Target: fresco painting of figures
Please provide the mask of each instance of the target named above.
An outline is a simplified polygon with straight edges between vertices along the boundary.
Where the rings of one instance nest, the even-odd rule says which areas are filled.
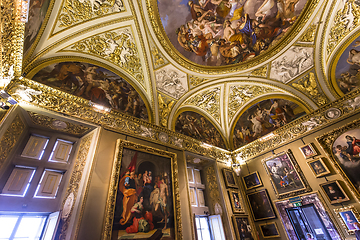
[[[39,82],[77,96],[82,97],[100,105],[111,108],[142,119],[147,120],[148,116],[146,107],[142,99],[135,89],[121,77],[106,69],[98,66],[82,62],[62,62],[60,63],[52,64],[40,70],[32,79]]]
[[[225,144],[221,135],[215,127],[206,118],[199,114],[191,111],[187,111],[180,114],[176,120],[175,125],[175,131],[180,133],[191,137],[208,144],[222,148],[225,148]]]
[[[345,94],[353,90],[358,88],[360,85],[360,37],[356,38],[345,50],[340,57],[336,67],[335,74],[336,80],[339,87],[341,91]]]
[[[159,12],[163,27],[170,41],[180,53],[191,61],[200,65],[217,66],[239,63],[246,61],[262,53],[278,42],[292,26],[306,4],[307,0],[197,0],[157,0]]]
[[[298,118],[306,114],[305,110],[298,105],[288,100],[282,99],[269,99],[257,103],[252,106],[243,113],[240,117],[238,121],[235,126],[233,136],[233,142],[235,149],[240,147],[257,139]]]

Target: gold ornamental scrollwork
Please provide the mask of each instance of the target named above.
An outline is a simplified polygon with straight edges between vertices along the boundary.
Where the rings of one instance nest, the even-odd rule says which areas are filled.
[[[175,102],[176,101],[172,100],[171,99],[161,95],[162,94],[158,94],[159,113],[160,121],[160,125],[167,128],[169,115],[173,106]]]
[[[210,197],[213,203],[219,203],[221,202],[220,197],[220,193],[218,185],[215,171],[214,166],[210,166],[205,169],[207,185],[207,188],[210,194]],[[212,208],[212,212],[215,212],[214,208],[213,210]],[[213,206],[212,206],[213,208],[215,207]]]
[[[329,33],[329,37],[327,45],[327,56],[329,57],[332,52],[335,48],[338,43],[360,24],[360,7],[356,0],[349,0],[345,1],[340,1],[342,6],[338,11],[335,17],[331,28]]]
[[[25,128],[25,124],[24,124],[18,114],[16,116],[10,126],[9,126],[0,140],[0,169],[11,151],[14,148]]]
[[[220,87],[216,87],[216,88],[205,91],[198,94],[188,99],[183,105],[190,105],[198,107],[204,110],[210,114],[216,121],[220,122],[220,97],[221,89]]]
[[[315,73],[311,72],[310,73],[306,75],[306,76],[291,84],[293,87],[304,93],[310,97],[312,99],[313,99],[318,106],[322,106],[330,102],[329,101],[329,100],[323,92],[321,91],[316,79]]]
[[[165,59],[159,51],[157,47],[153,46],[152,48],[151,46],[151,52],[153,60],[154,68],[156,69],[162,66],[167,63],[167,59],[166,61]]]
[[[198,76],[190,76],[189,78],[191,87],[195,87],[199,85],[204,82],[208,81],[209,79],[197,77]]]
[[[85,53],[97,56],[102,58],[110,62],[115,64],[129,73],[143,85],[145,84],[144,79],[143,70],[140,59],[137,47],[130,27],[125,27],[123,28],[103,33],[81,40],[61,50],[63,52],[73,51]]]
[[[305,32],[300,38],[299,41],[302,42],[313,43],[315,39],[315,37],[317,26],[316,24],[311,24]]]
[[[267,75],[268,69],[268,65],[264,65],[266,66],[263,66],[254,70],[250,73],[251,76],[262,77],[266,77]]]

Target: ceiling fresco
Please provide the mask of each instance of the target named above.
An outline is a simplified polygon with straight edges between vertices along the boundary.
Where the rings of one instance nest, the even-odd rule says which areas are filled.
[[[335,72],[336,82],[341,92],[345,94],[353,90],[358,88],[360,85],[360,37],[358,37],[343,51],[337,63]]]
[[[306,114],[305,110],[297,104],[291,101],[283,99],[267,99],[259,102],[253,105],[244,112],[241,115],[235,126],[233,136],[233,144],[235,149],[247,144],[273,131],[298,118]]]
[[[180,113],[175,122],[175,131],[185,135],[189,136],[207,144],[208,144],[222,148],[226,148],[224,141],[221,135],[211,122],[201,115],[197,113],[189,111],[184,112]]]
[[[280,40],[292,26],[303,9],[306,4],[307,0],[279,0],[281,1],[269,0],[198,0],[191,1],[183,0],[158,0],[158,8],[162,24],[170,41],[174,46],[184,57],[197,64],[211,66],[217,66],[233,64],[243,62],[261,54],[272,46],[277,44]]]
[[[148,114],[144,102],[137,91],[125,80],[121,77],[106,69],[95,65],[82,62],[63,62],[50,65],[42,69],[34,75],[33,80],[34,80],[47,85],[89,100],[97,104],[120,111],[145,120],[148,120]]]

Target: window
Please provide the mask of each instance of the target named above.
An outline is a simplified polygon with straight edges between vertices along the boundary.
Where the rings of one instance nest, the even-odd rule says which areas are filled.
[[[199,212],[193,210],[195,214],[202,214],[205,212],[203,211],[208,212],[205,201],[205,196],[204,194],[205,186],[202,182],[201,177],[201,170],[193,167],[189,167],[187,168],[188,174],[188,179],[190,190],[189,188],[190,196],[190,202],[192,206],[193,207],[203,207],[197,211]]]
[[[62,178],[63,173],[61,172],[56,171],[52,170],[45,170],[42,176],[35,193],[35,197],[49,198],[53,198],[55,197],[59,187],[60,182]]]
[[[195,216],[195,222],[196,226],[197,238],[199,240],[208,240],[213,239],[211,236],[209,225],[208,216]]]
[[[17,196],[24,197],[28,189],[35,172],[35,169],[27,167],[15,166],[3,189],[2,194],[10,196]]]
[[[213,215],[211,216],[195,216],[195,221],[197,237],[197,240],[225,240],[225,237],[222,223],[220,215]]]

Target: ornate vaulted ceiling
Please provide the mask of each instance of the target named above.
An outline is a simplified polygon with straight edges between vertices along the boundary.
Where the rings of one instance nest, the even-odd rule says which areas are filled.
[[[49,2],[43,0],[31,4],[25,39],[23,72],[26,77],[84,98],[94,102],[198,139],[206,143],[228,149],[233,149],[260,137],[298,117],[315,110],[358,87],[359,77],[357,73],[360,63],[359,47],[360,11],[359,2],[354,0],[329,1],[305,0],[296,1],[282,0],[276,4],[273,0],[219,1],[212,0],[213,10],[202,23],[216,35],[205,37],[206,32],[190,35],[189,25],[200,27],[201,23],[193,20],[187,1],[173,0],[140,0],[136,1],[120,0],[53,0]],[[247,22],[253,27],[250,32],[240,32],[241,39],[234,40],[224,36],[229,28],[239,31],[241,23]],[[173,31],[182,26],[187,25],[183,33],[184,38],[179,40]],[[219,14],[220,6],[227,6],[227,12]],[[231,15],[231,8],[236,2],[235,14]],[[205,46],[200,53],[201,41]],[[253,43],[252,34],[258,38]],[[263,35],[272,31],[273,35]],[[236,13],[240,17],[234,20]]]

